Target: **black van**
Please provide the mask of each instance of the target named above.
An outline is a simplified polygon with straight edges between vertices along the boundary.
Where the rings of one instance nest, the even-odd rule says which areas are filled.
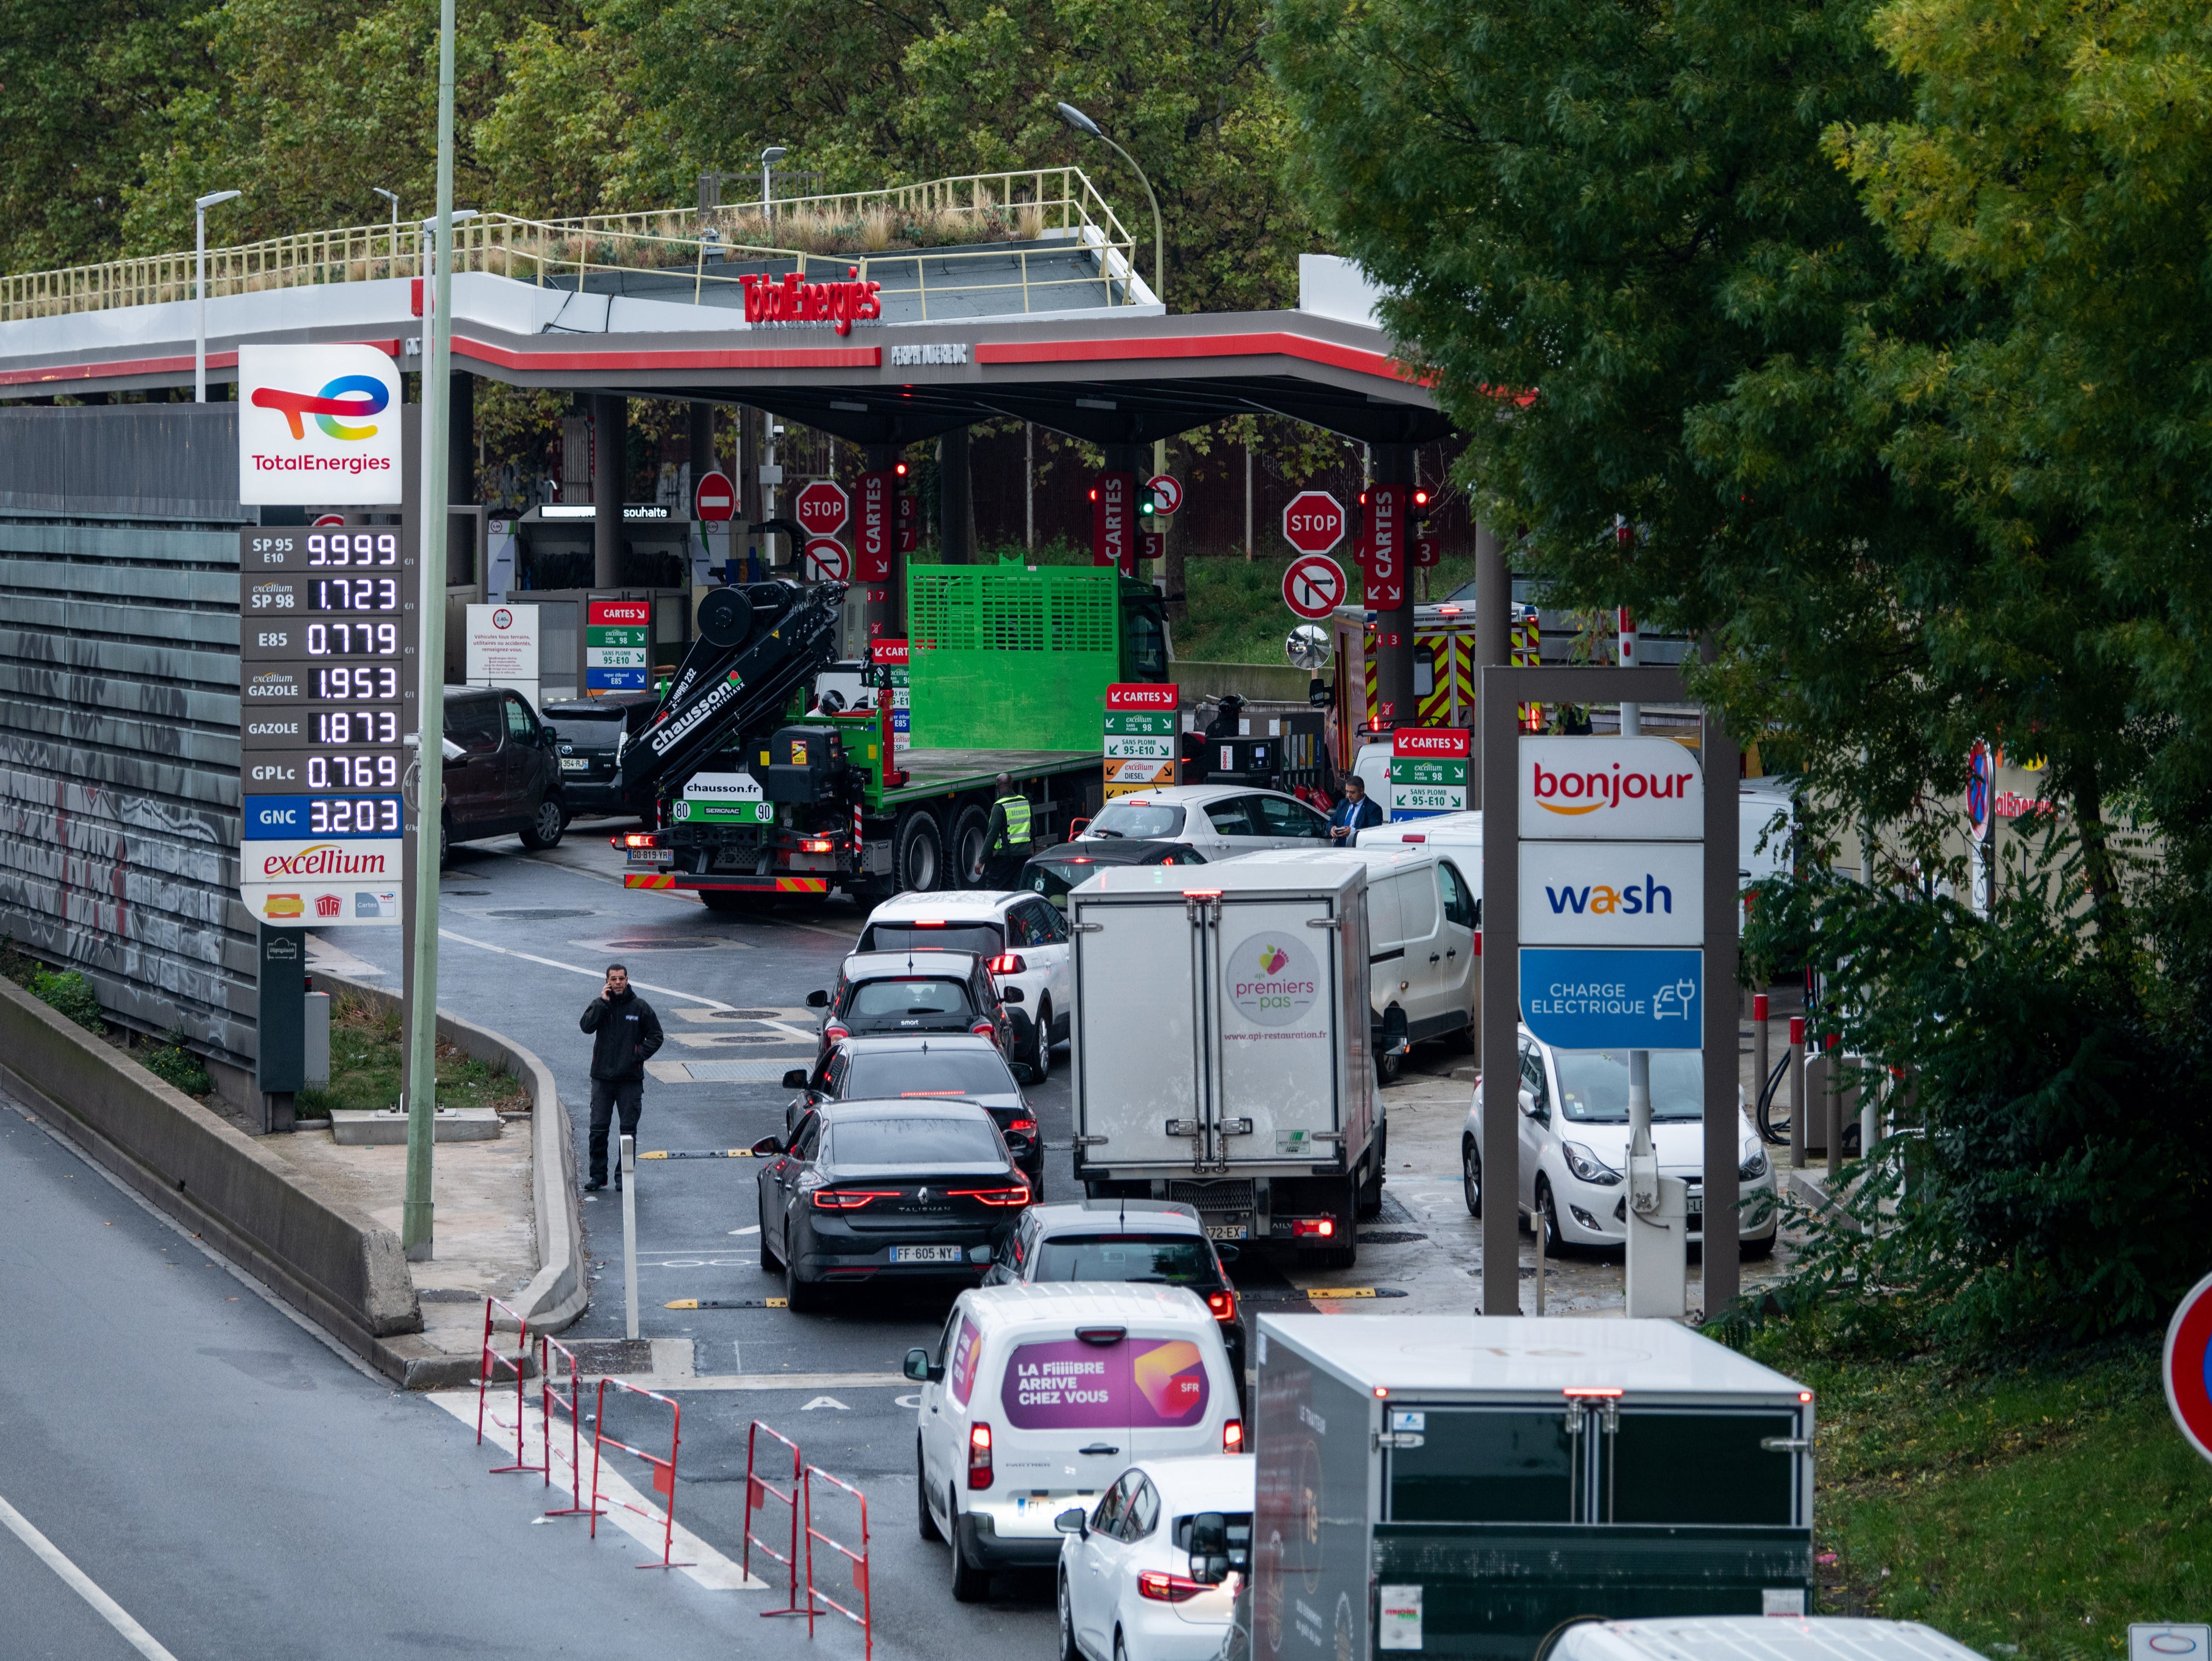
[[[542,850],[559,844],[571,817],[558,764],[557,739],[520,694],[509,690],[448,685],[444,691],[444,733],[449,746],[444,765],[446,805],[441,824],[441,863],[451,843],[518,832],[526,848]]]

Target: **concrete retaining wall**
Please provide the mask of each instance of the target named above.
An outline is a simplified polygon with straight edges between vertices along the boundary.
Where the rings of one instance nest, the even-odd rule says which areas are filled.
[[[421,1349],[421,1309],[398,1237],[325,1196],[225,1121],[9,982],[0,982],[0,1081],[104,1167],[260,1280],[331,1335],[394,1378],[404,1378],[409,1360]]]

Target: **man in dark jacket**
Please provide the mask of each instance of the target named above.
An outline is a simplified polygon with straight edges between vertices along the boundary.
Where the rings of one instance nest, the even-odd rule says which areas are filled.
[[[602,993],[586,1007],[579,1024],[582,1031],[594,1036],[586,1192],[606,1187],[610,1122],[618,1109],[622,1135],[635,1137],[641,1113],[644,1063],[661,1047],[665,1037],[656,1013],[630,987],[624,965],[609,964]],[[618,1162],[614,1183],[622,1186]]]
[[[1344,776],[1344,797],[1328,816],[1329,835],[1333,843],[1348,848],[1353,845],[1359,830],[1384,824],[1384,817],[1379,806],[1366,796],[1364,781],[1355,773]]]

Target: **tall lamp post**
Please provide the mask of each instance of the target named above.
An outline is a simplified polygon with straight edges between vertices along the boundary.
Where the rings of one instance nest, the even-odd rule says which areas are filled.
[[[196,239],[196,278],[197,311],[195,368],[195,403],[206,403],[206,321],[205,226],[207,209],[240,197],[241,191],[231,190],[206,194],[195,199]]]
[[[1060,102],[1055,106],[1060,118],[1069,128],[1107,144],[1129,165],[1146,192],[1155,224],[1155,258],[1153,283],[1154,294],[1164,307],[1164,261],[1163,222],[1156,195],[1145,172],[1121,146],[1107,136],[1091,118],[1067,102]]]
[[[772,169],[775,163],[783,159],[787,153],[787,147],[781,145],[769,145],[761,153],[761,199],[764,227],[772,221]]]
[[[390,205],[390,239],[391,256],[396,261],[398,251],[398,234],[399,198],[396,192],[380,187],[372,187],[373,192],[387,201]]]

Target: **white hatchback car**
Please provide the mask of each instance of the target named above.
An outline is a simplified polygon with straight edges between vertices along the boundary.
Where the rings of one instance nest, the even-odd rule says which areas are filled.
[[[1626,1239],[1627,1059],[1626,1051],[1561,1051],[1544,1043],[1523,1026],[1519,1031],[1519,1212],[1542,1220],[1547,1248],[1624,1246]],[[1655,1051],[1650,1056],[1654,1141],[1661,1174],[1683,1178],[1689,1184],[1689,1236],[1694,1243],[1703,1232],[1703,1062],[1698,1051]],[[1743,1108],[1743,1092],[1738,1089],[1741,1254],[1766,1256],[1775,1245],[1779,1215],[1772,1163]],[[1480,1156],[1486,1082],[1478,1082],[1462,1133],[1462,1175],[1468,1208],[1480,1216],[1484,1198]]]
[[[1077,837],[1077,841],[1114,837],[1187,843],[1209,861],[1260,850],[1327,848],[1331,846],[1327,817],[1290,794],[1242,785],[1192,785],[1147,790],[1109,800]]]
[[[1066,1534],[1057,1576],[1061,1661],[1212,1661],[1230,1626],[1238,1575],[1249,1573],[1257,1461],[1240,1454],[1145,1461],[1124,1471],[1089,1515],[1073,1507],[1054,1519]]]
[[[1067,1042],[1073,1004],[1068,928],[1065,917],[1047,900],[1025,891],[977,890],[956,892],[902,892],[879,904],[868,915],[856,950],[862,952],[927,949],[971,952],[988,958],[994,977],[1001,988],[1020,988],[1024,999],[1009,1011],[1016,1033],[1012,1059],[1034,1083],[1049,1076],[1052,1045]]]

